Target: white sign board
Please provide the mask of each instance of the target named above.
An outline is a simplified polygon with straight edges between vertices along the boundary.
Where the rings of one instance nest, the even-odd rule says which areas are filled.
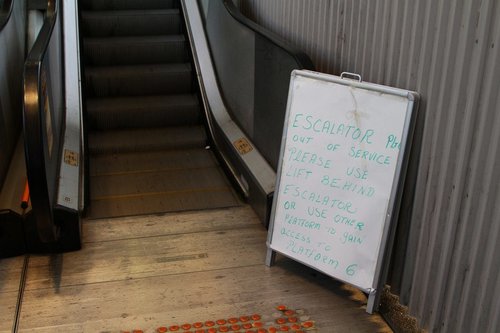
[[[277,186],[275,191],[268,243],[271,250],[281,253],[338,279],[349,283],[369,293],[377,288],[381,261],[389,228],[390,218],[395,206],[397,187],[403,164],[403,152],[410,128],[415,94],[406,91],[344,79],[334,76],[305,71],[294,71],[292,75],[281,152]]]

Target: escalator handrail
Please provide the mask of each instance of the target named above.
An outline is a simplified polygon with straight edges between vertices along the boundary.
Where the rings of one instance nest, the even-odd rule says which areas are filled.
[[[314,66],[312,61],[307,54],[287,42],[280,36],[264,28],[243,15],[237,8],[234,4],[232,0],[223,0],[224,5],[231,16],[240,23],[256,33],[261,36],[268,40],[282,49],[292,56],[299,65],[303,67],[301,69],[314,70]]]
[[[25,150],[31,201],[36,220],[37,228],[40,237],[43,242],[53,242],[57,240],[59,231],[53,222],[53,216],[49,193],[49,186],[57,186],[53,184],[48,184],[45,153],[45,143],[48,139],[44,137],[43,125],[45,126],[42,106],[43,92],[42,65],[50,43],[53,31],[57,22],[57,18],[60,0],[48,0],[46,15],[41,29],[25,63],[24,74],[24,97],[23,120],[23,129],[25,140]]]
[[[4,0],[3,4],[0,7],[0,32],[6,26],[9,20],[10,19],[14,4],[14,0]]]

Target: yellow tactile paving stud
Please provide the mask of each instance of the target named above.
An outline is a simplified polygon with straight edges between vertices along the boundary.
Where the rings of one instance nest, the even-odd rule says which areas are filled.
[[[181,333],[218,333],[222,332],[239,333],[277,333],[281,332],[300,333],[314,333],[319,331],[314,322],[303,309],[292,309],[284,305],[279,304],[268,314],[261,314],[257,313],[238,316],[233,316],[226,318],[218,318],[201,321],[194,321],[191,323],[171,323],[159,326],[154,332],[157,333],[176,332]],[[150,333],[139,329],[132,330],[123,330],[122,333]]]

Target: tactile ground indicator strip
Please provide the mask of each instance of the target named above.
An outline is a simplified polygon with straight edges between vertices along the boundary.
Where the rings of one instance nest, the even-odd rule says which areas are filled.
[[[308,316],[304,310],[298,310],[291,309],[284,305],[278,305],[275,311],[269,315],[254,314],[250,315],[245,315],[223,319],[196,321],[192,323],[172,323],[160,326],[155,330],[149,332],[161,333],[171,332],[186,333],[217,333],[221,332],[242,333],[275,333],[280,332],[303,333],[313,333],[318,331],[314,321]],[[130,330],[122,330],[121,333],[149,333],[147,331],[137,328]]]

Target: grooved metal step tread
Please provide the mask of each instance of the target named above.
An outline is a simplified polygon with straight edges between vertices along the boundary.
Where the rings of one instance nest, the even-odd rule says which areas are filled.
[[[81,12],[83,18],[90,17],[101,17],[130,16],[137,16],[156,15],[177,14],[181,13],[179,9],[138,9],[134,10],[90,10],[92,11],[84,10]]]
[[[202,120],[202,115],[197,95],[191,94],[177,95],[142,96],[130,97],[98,98],[87,99],[87,120],[90,128],[101,130],[106,129],[159,127],[170,126],[183,126],[200,124]]]
[[[82,11],[82,32],[85,37],[116,36],[136,36],[153,35],[180,34],[182,31],[182,22],[179,9],[153,9],[151,10],[119,10],[97,11]]]
[[[91,177],[91,200],[102,200],[118,198],[132,197],[142,195],[156,195],[160,193],[173,192],[193,192],[199,189],[228,190],[229,184],[225,181],[221,172],[217,166],[202,168],[186,168],[172,171],[168,170],[158,170],[141,173],[126,173],[113,175],[95,176]]]
[[[172,127],[139,129],[116,130],[100,131],[94,131],[89,133],[89,150],[91,154],[108,153],[139,152],[165,150],[176,150],[194,148],[204,148],[207,140],[204,128],[201,126],[191,126],[187,127]]]
[[[86,66],[85,71],[88,76],[93,76],[100,75],[105,76],[126,77],[146,73],[146,74],[157,73],[191,73],[191,65],[188,63],[175,63],[173,64],[154,64],[142,65],[120,66],[106,66],[102,67]]]
[[[192,82],[193,84],[191,65],[188,63],[176,63],[172,64],[137,65],[131,66],[110,66],[102,67],[86,66],[85,70],[87,93],[89,97],[95,96],[99,97],[122,96],[158,95],[167,94],[177,94],[192,93]]]
[[[163,36],[101,37],[84,38],[84,51],[86,64],[97,66],[147,64],[163,63],[188,62],[188,47],[184,35],[161,35]]]
[[[223,207],[238,206],[240,202],[218,165],[216,160],[211,151],[202,148],[177,151],[158,151],[154,153],[104,154],[92,155],[90,162],[91,193],[90,218],[133,215]]]
[[[178,1],[174,0],[143,0],[139,1],[135,0],[81,0],[82,8],[86,9],[97,10],[106,10],[119,9],[123,10],[134,9],[167,9],[172,8],[176,5],[178,5]]]
[[[126,44],[135,43],[148,43],[159,42],[184,41],[186,40],[184,35],[180,34],[175,34],[171,35],[167,35],[147,36],[123,36],[101,37],[87,37],[84,39],[85,43],[92,42],[100,43],[99,42],[108,44],[111,43],[128,43]]]
[[[90,176],[101,176],[125,174],[131,174],[153,172],[162,170],[175,171],[181,169],[199,169],[211,167],[218,165],[218,162],[211,150],[198,148],[193,149],[175,150],[148,152],[138,152],[115,154],[96,154],[92,155],[92,162],[89,166],[90,170],[89,172]]]

